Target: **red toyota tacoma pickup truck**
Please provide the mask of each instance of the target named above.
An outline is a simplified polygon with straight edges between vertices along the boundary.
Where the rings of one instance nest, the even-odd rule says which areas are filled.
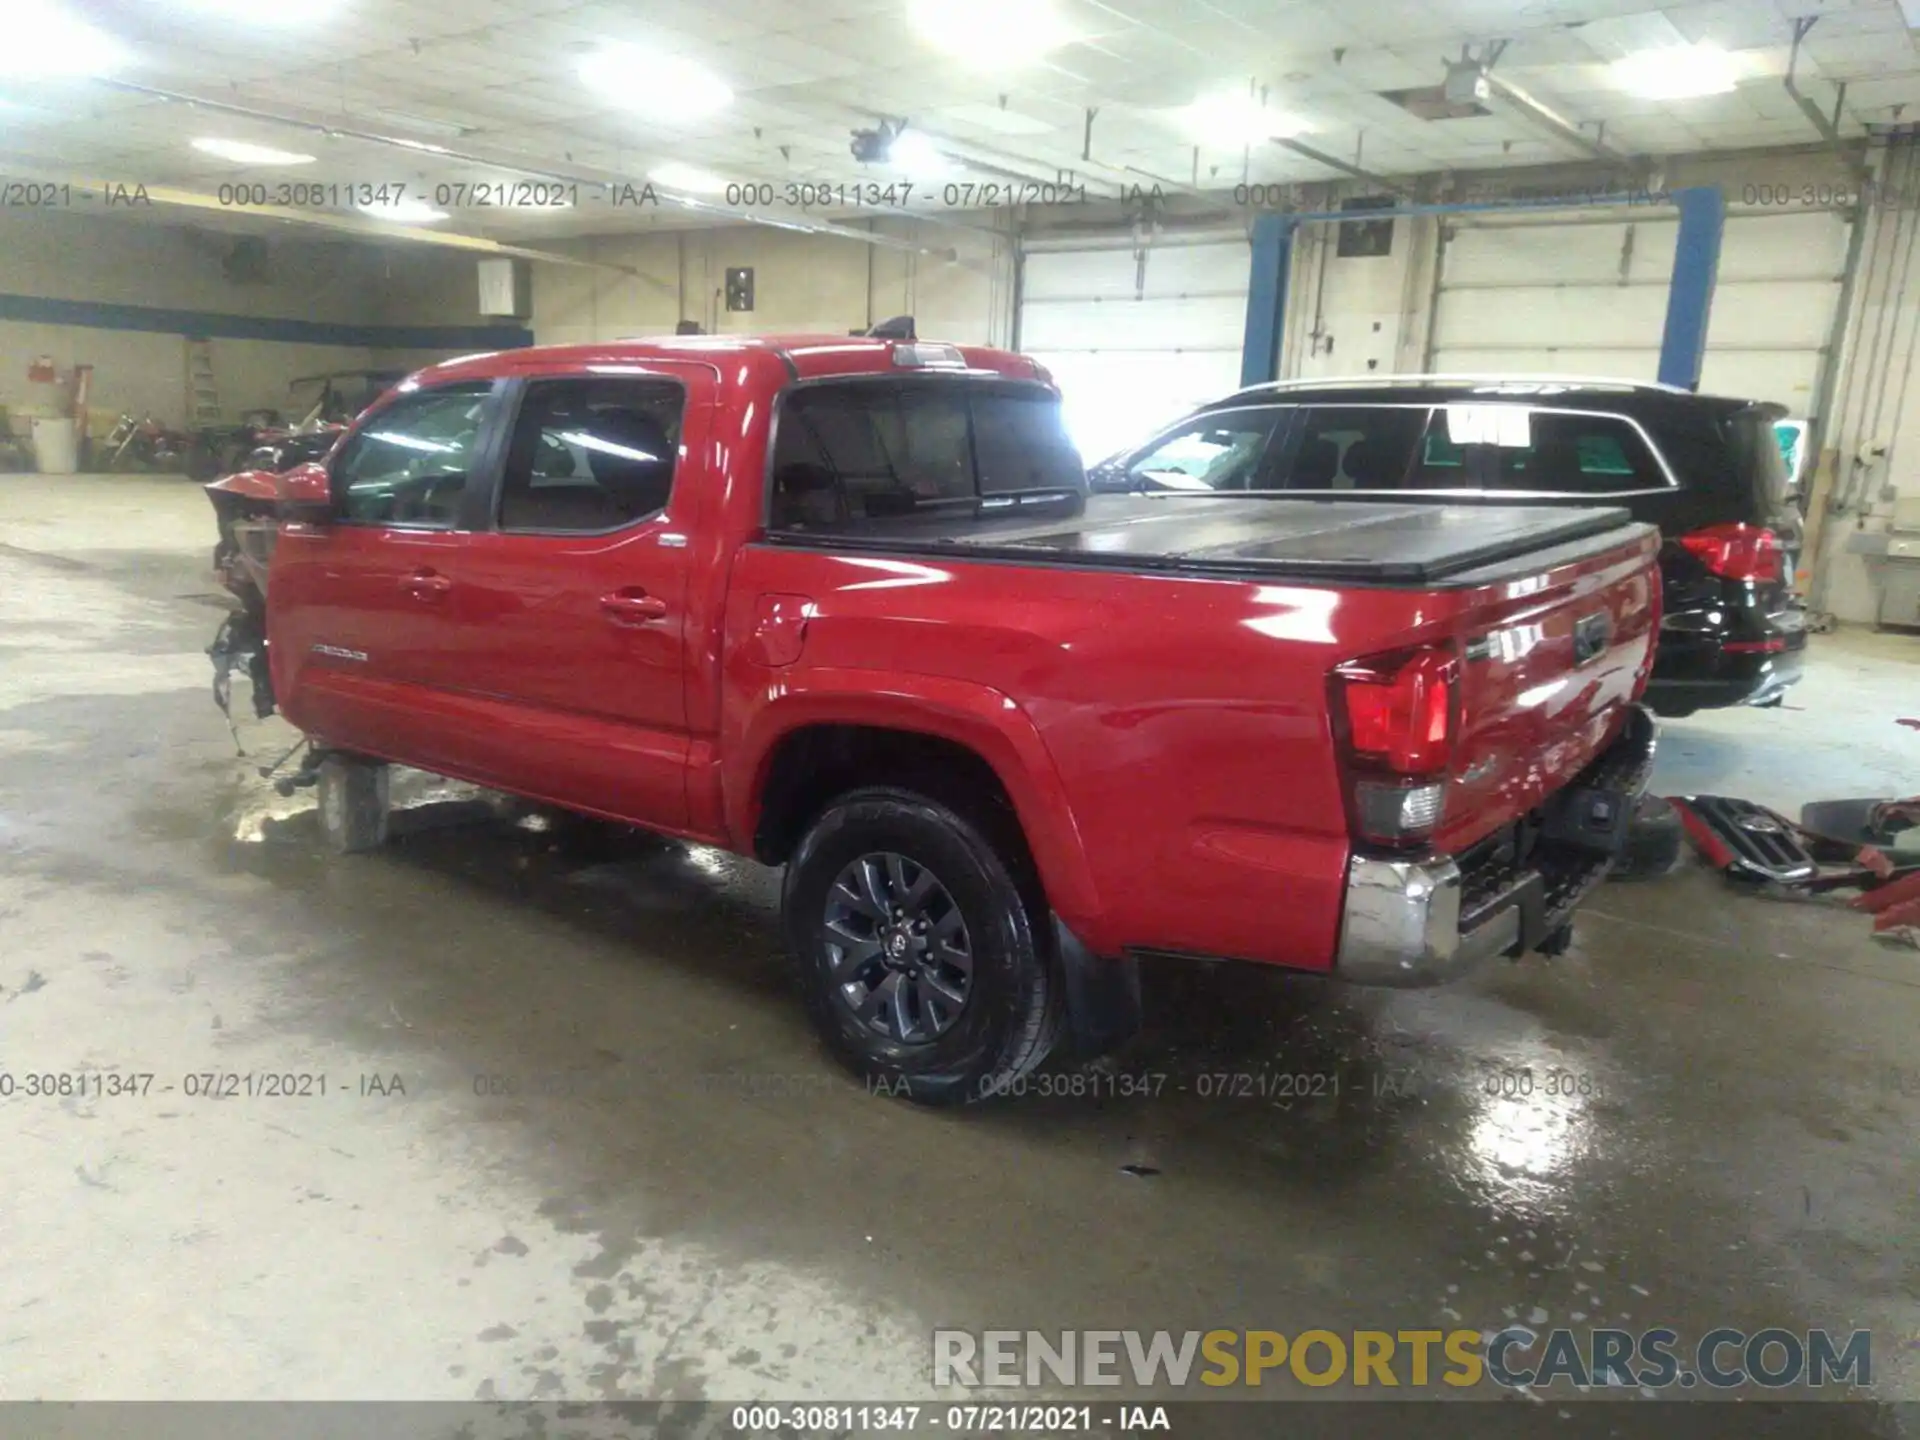
[[[343,850],[384,839],[388,761],[784,864],[784,924],[809,1010],[832,1051],[870,1080],[933,1103],[1004,1093],[1070,1030],[1084,1053],[1124,1038],[1140,1019],[1139,956],[1228,957],[1387,986],[1439,983],[1492,956],[1565,949],[1573,908],[1605,872],[1651,763],[1654,723],[1639,704],[1658,627],[1657,533],[1617,511],[1315,502],[1189,494],[1090,496],[1047,372],[1015,353],[862,337],[684,338],[505,351],[420,371],[369,408],[322,464],[218,482],[222,563],[248,599],[215,651],[221,665],[250,664],[262,713],[277,705],[308,738],[325,833]]]

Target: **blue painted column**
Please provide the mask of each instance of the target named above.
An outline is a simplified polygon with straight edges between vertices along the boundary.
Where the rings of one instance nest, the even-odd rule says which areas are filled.
[[[1263,384],[1277,378],[1279,348],[1284,332],[1286,294],[1293,238],[1298,223],[1292,215],[1260,214],[1255,218],[1251,242],[1251,266],[1242,357],[1241,385]]]
[[[1659,382],[1697,390],[1700,380],[1725,220],[1725,199],[1719,187],[1689,187],[1671,191],[1669,197],[1679,208],[1679,229],[1658,369]]]

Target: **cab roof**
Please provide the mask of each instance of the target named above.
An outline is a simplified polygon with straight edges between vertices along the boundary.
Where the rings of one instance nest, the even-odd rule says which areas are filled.
[[[443,362],[418,372],[421,383],[505,376],[569,368],[668,360],[742,363],[760,370],[778,371],[782,382],[845,375],[941,370],[980,373],[1051,383],[1050,375],[1031,358],[998,348],[860,336],[803,333],[783,335],[665,335],[488,352]]]

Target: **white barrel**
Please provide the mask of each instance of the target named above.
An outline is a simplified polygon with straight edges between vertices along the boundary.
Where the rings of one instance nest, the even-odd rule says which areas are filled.
[[[50,474],[74,474],[78,467],[76,422],[70,418],[33,418],[32,423],[32,439],[37,468],[40,472]]]

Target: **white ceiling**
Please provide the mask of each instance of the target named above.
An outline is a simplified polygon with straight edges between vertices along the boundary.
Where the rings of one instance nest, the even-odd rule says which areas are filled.
[[[1920,64],[1898,0],[1715,0],[1658,7],[1631,0],[1054,0],[1078,40],[1035,65],[969,72],[930,49],[909,24],[903,0],[259,0],[260,13],[322,3],[327,13],[305,26],[204,16],[188,0],[66,0],[66,7],[123,40],[134,58],[117,79],[297,119],[395,135],[500,162],[483,166],[156,100],[89,82],[0,82],[0,173],[69,174],[209,191],[231,179],[406,183],[428,198],[437,182],[506,180],[544,168],[642,177],[672,159],[736,179],[849,181],[873,177],[848,156],[848,131],[883,115],[904,119],[976,164],[1037,179],[1076,169],[1104,196],[1120,181],[1296,181],[1332,178],[1331,171],[1278,146],[1194,151],[1169,111],[1207,92],[1256,84],[1312,126],[1307,143],[1388,174],[1530,165],[1578,155],[1511,114],[1430,123],[1412,117],[1376,92],[1439,83],[1446,58],[1506,40],[1495,71],[1624,151],[1654,154],[1806,144],[1818,137],[1782,87],[1795,15],[1819,15],[1798,60],[1801,86],[1825,107],[1846,82],[1843,128],[1920,116]],[[609,39],[636,42],[699,61],[732,85],[735,103],[711,118],[676,128],[648,123],[610,106],[575,79],[577,57]],[[1734,93],[1675,102],[1639,101],[1612,86],[1606,63],[1651,34],[1715,42],[1738,55],[1748,74]],[[614,210],[594,191],[575,210],[534,214],[461,210],[458,229],[522,241],[661,223],[660,213]],[[245,169],[191,151],[185,142],[206,134],[319,154],[320,162],[294,170]],[[1081,154],[1089,107],[1092,164]]]

